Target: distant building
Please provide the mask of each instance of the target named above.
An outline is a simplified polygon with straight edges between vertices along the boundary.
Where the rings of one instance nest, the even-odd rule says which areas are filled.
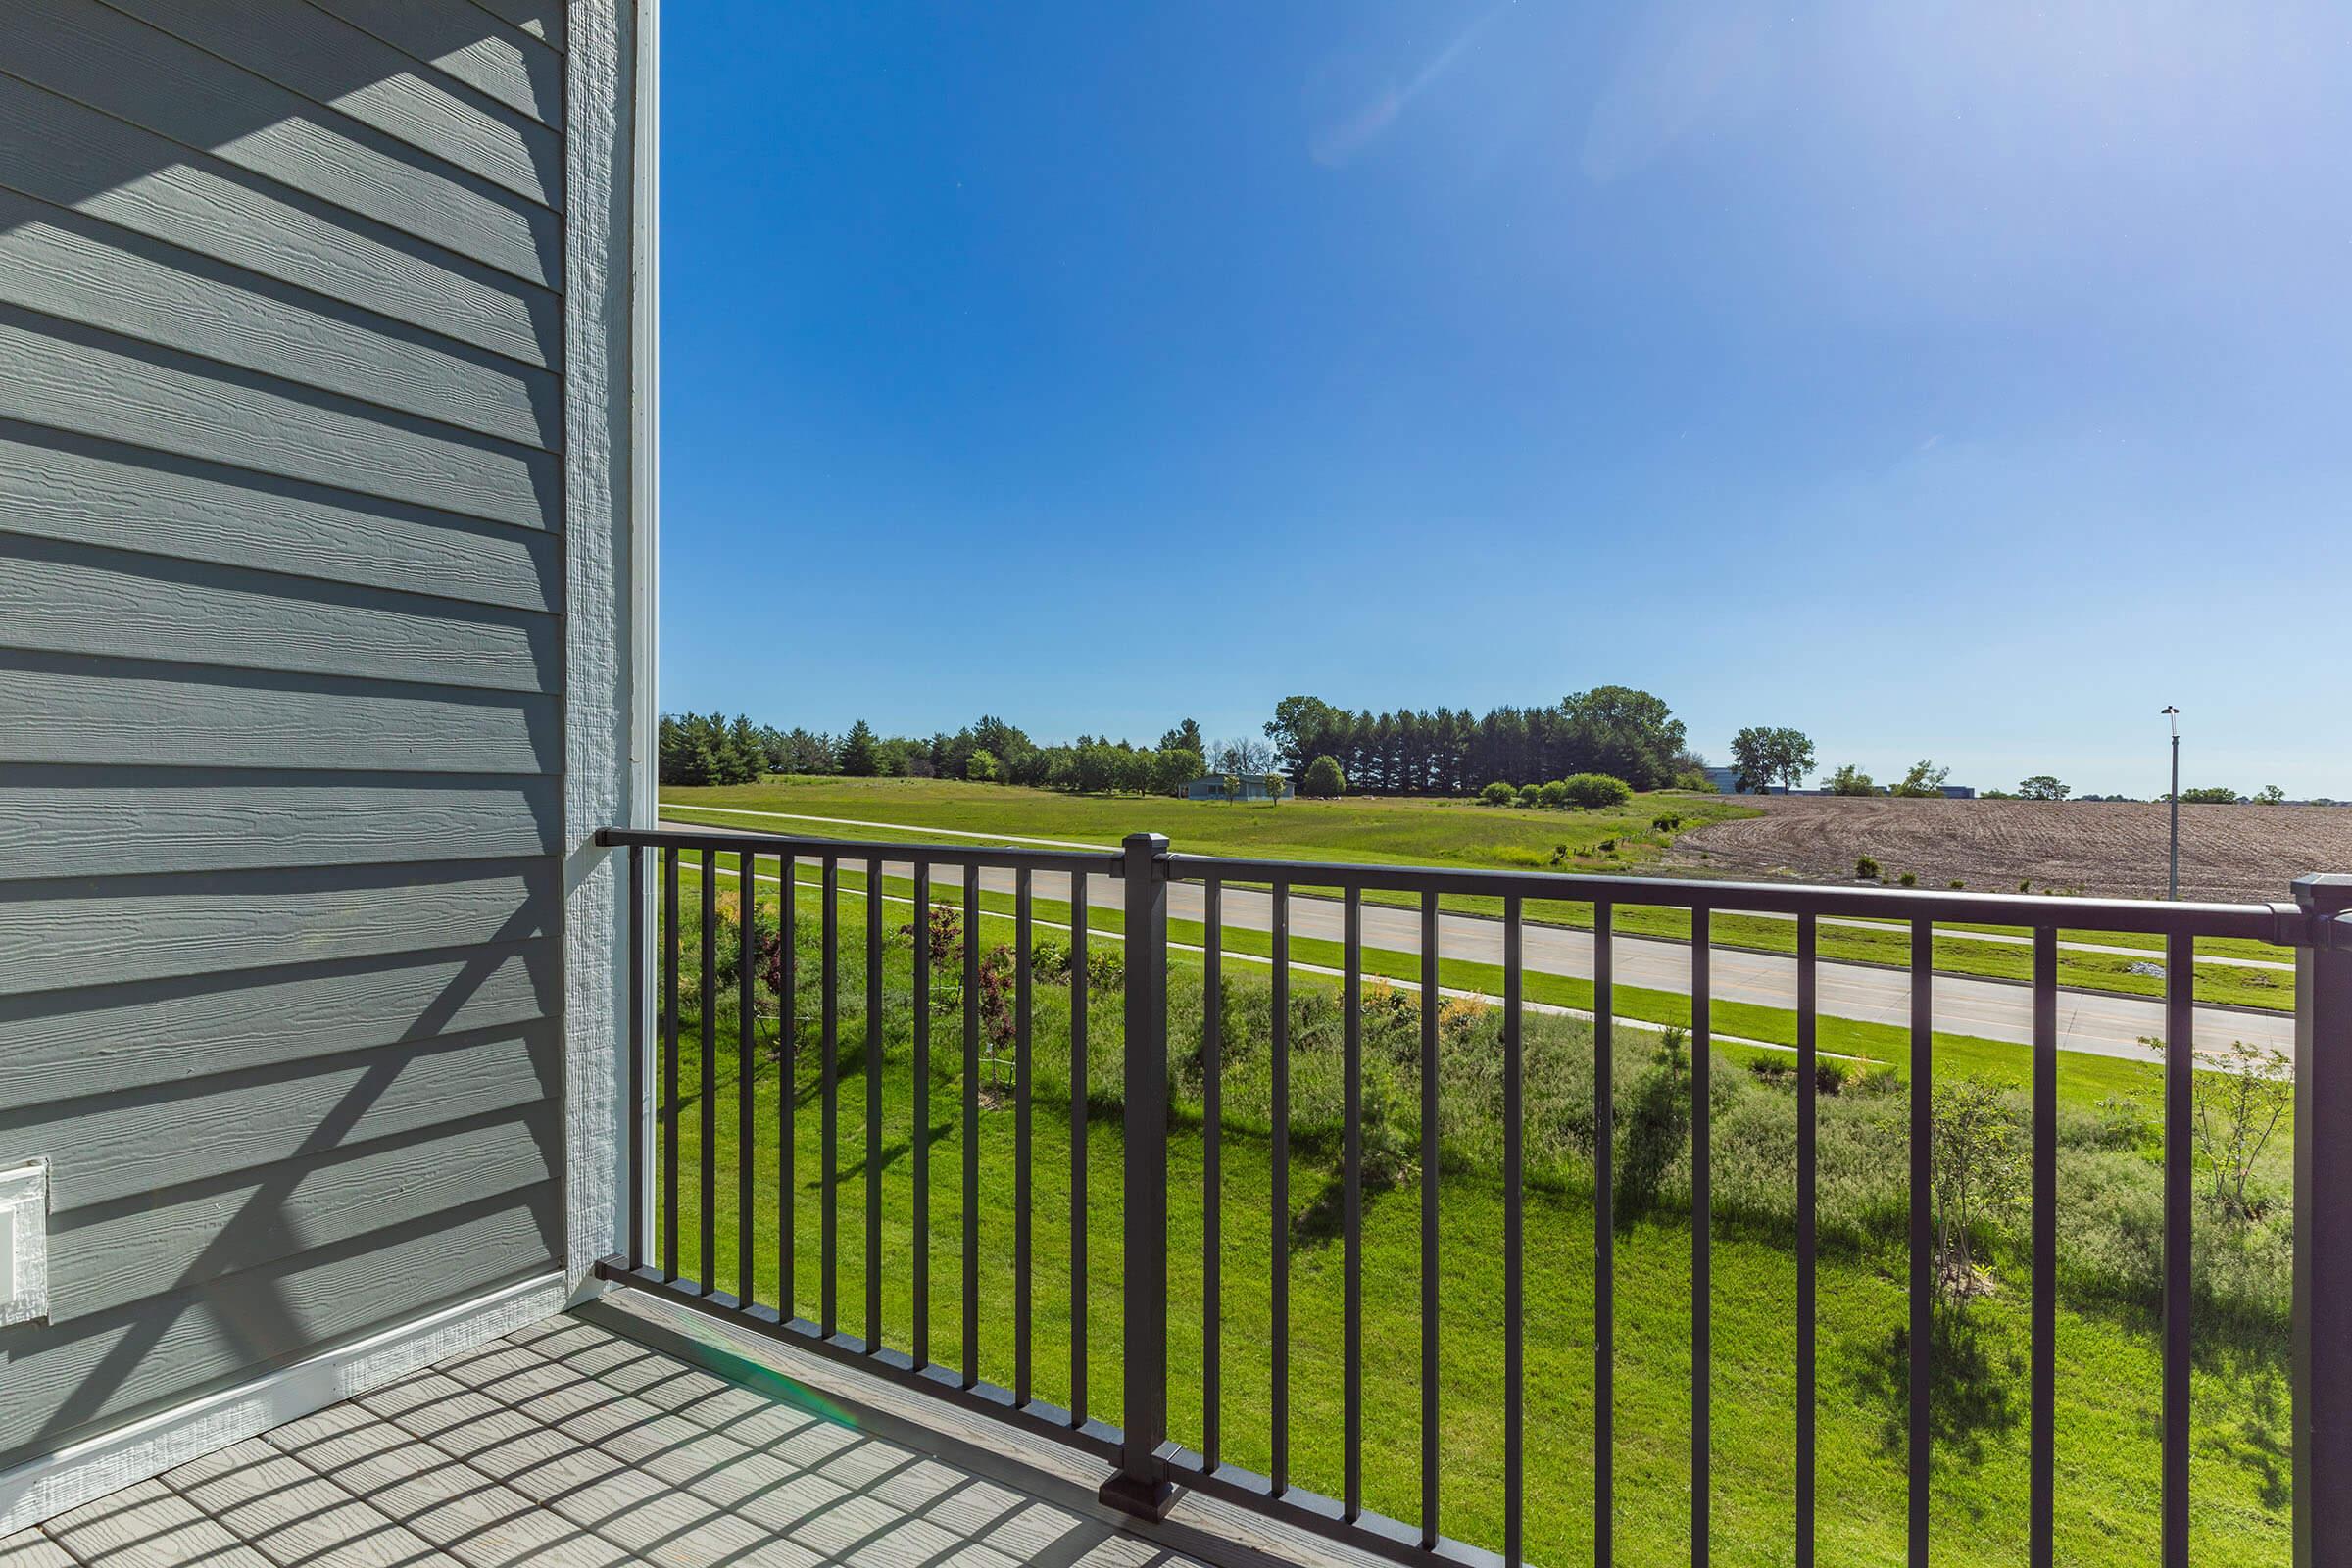
[[[1270,793],[1267,779],[1262,776],[1243,775],[1238,778],[1239,794],[1229,793],[1229,775],[1205,775],[1185,785],[1184,796],[1187,800],[1204,801],[1234,801],[1245,802],[1287,799],[1293,792],[1287,783],[1276,780],[1277,790]]]

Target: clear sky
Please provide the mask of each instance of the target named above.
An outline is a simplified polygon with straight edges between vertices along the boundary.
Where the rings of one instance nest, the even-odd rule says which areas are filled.
[[[817,728],[927,733],[998,711],[1046,740],[1090,730],[1149,740],[1186,714],[1215,735],[1254,728],[1292,691],[1357,708],[1526,705],[1616,681],[1665,696],[1714,760],[1740,724],[1791,723],[1882,778],[1928,755],[1981,788],[2050,770],[2084,791],[2161,790],[2165,703],[2185,709],[2186,782],[2352,797],[2352,17],[2342,4],[691,4],[663,13],[662,702]]]

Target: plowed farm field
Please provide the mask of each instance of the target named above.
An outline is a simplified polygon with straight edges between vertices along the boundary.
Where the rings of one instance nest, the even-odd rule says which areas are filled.
[[[1973,891],[2016,891],[2023,881],[2042,890],[2092,896],[2164,897],[2167,877],[2167,807],[2163,804],[1802,797],[1745,797],[1762,814],[1714,823],[1680,836],[1667,855],[1673,869],[1740,877],[1787,877],[1829,881],[1852,879],[1860,857],[1875,858],[1886,883],[1912,872],[1922,888],[1944,888],[1957,880]],[[2352,872],[2352,807],[2182,806],[2180,816],[2180,890],[2182,898],[2257,902],[2288,899],[2292,878],[2310,872]]]

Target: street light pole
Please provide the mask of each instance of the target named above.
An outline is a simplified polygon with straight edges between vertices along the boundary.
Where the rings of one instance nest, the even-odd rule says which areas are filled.
[[[2161,712],[2171,720],[2171,760],[2170,831],[2169,899],[2178,902],[2180,772],[2180,735],[2178,721],[2180,710],[2177,707],[2168,705]]]

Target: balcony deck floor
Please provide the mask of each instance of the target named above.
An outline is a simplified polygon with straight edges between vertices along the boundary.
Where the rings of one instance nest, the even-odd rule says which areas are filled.
[[[847,1412],[815,1414],[572,1315],[525,1330],[0,1541],[0,1568],[597,1568],[645,1562],[667,1568],[1199,1568],[1191,1559],[1022,1489],[861,1429]]]

